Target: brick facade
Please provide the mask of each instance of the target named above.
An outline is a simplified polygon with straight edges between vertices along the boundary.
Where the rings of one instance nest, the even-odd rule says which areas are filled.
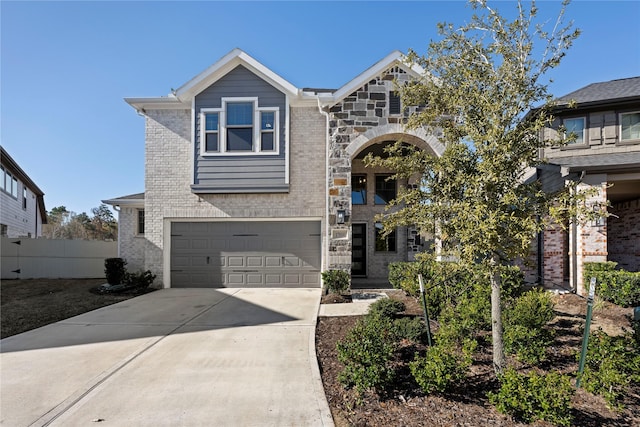
[[[608,256],[610,261],[614,261],[618,263],[618,267],[630,271],[640,271],[640,199],[616,203],[611,206],[610,211],[613,215],[607,219],[607,229],[611,237],[608,241]]]
[[[290,192],[282,194],[218,194],[196,195],[191,192],[194,152],[190,140],[191,110],[147,110],[146,117],[145,230],[146,246],[144,251],[145,268],[156,274],[158,283],[163,283],[168,254],[164,251],[171,221],[175,220],[237,218],[257,219],[288,218],[309,218],[320,219],[325,217],[325,190],[320,183],[324,182],[325,172],[325,122],[317,107],[298,107],[289,109],[291,114],[289,160],[290,174]]]

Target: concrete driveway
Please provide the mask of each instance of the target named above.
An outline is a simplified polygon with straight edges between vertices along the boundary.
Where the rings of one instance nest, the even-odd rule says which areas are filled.
[[[192,426],[333,426],[332,420],[324,394],[315,355],[314,334],[320,296],[320,289],[164,289],[2,340],[0,360],[1,407],[0,424],[8,426],[54,425],[67,426]]]

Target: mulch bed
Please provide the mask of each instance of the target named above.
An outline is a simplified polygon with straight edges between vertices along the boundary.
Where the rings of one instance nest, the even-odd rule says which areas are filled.
[[[415,382],[407,368],[401,368],[397,373],[395,381],[383,395],[372,392],[359,397],[354,390],[347,390],[336,379],[344,366],[337,360],[336,343],[343,338],[358,320],[357,316],[344,317],[321,317],[318,321],[316,333],[316,349],[326,396],[337,427],[354,426],[524,426],[508,417],[496,411],[486,397],[487,392],[497,390],[498,384],[493,375],[491,349],[487,347],[478,349],[466,383],[458,389],[444,395],[425,395]],[[575,356],[580,349],[586,304],[585,300],[573,294],[556,296],[556,340],[549,353],[549,360],[540,368],[574,374],[579,367]],[[640,426],[640,390],[632,390],[625,402],[627,408],[621,413],[610,411],[602,398],[578,389],[573,399],[574,426]],[[625,309],[606,303],[601,303],[594,315],[592,330],[600,326],[609,331],[620,331],[620,326],[629,326],[630,309]],[[384,291],[393,298],[402,300],[407,306],[406,315],[422,315],[421,306],[415,298],[408,297],[398,290]],[[401,344],[397,362],[399,367],[404,362],[413,359],[415,352],[421,350],[413,344]],[[552,425],[546,422],[539,421],[529,425],[539,427]],[[523,367],[510,359],[511,366]]]

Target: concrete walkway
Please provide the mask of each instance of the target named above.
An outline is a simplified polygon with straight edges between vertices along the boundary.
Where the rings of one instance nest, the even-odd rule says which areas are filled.
[[[1,391],[0,424],[8,426],[85,426],[89,425],[130,426],[333,426],[320,377],[315,354],[314,333],[320,298],[320,289],[164,289],[0,341],[0,379]]]

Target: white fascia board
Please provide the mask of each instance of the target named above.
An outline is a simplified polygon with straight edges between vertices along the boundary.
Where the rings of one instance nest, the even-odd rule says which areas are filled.
[[[291,97],[297,97],[300,91],[299,89],[263,65],[240,49],[236,48],[223,57],[218,61],[196,76],[176,90],[175,94],[177,98],[186,101],[191,99],[239,65],[243,65],[270,84]]]
[[[103,200],[100,202],[113,206],[136,207],[144,208],[144,203],[145,203],[144,199],[110,199],[108,200]]]
[[[424,69],[416,64],[410,66],[404,62],[405,55],[401,52],[396,50],[391,53],[384,58],[373,65],[337,90],[331,97],[319,97],[323,106],[329,107],[334,105],[367,83],[393,66],[399,66],[414,77],[418,78],[425,75]]]
[[[190,104],[185,104],[177,98],[173,96],[167,97],[158,97],[136,98],[124,98],[125,102],[126,102],[139,112],[148,109],[152,110],[155,109],[191,109]]]

